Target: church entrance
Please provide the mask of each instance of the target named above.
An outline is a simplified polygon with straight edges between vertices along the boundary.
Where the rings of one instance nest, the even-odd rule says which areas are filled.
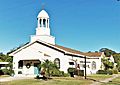
[[[23,62],[23,68],[22,69],[18,69],[18,71],[21,71],[21,74],[28,75],[36,75],[40,74],[40,70],[41,70],[39,67],[39,66],[41,63],[41,61],[36,59],[37,60],[22,60]],[[21,62],[21,61],[20,60],[20,62]],[[19,73],[20,75],[20,72]]]
[[[34,63],[34,74],[36,75],[40,74],[40,70],[39,65],[41,63]]]

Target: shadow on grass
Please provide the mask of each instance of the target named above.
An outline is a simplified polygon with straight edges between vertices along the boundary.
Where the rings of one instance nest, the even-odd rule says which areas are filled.
[[[91,80],[95,82],[99,82],[101,81],[90,78],[87,78],[87,80]]]
[[[37,77],[34,78],[36,79],[47,80],[51,80],[53,78],[42,76],[44,77],[41,77],[37,76]]]

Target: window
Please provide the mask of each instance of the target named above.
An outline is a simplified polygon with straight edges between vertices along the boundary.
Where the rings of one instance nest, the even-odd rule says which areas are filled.
[[[74,62],[69,62],[69,65],[74,65]]]
[[[92,70],[95,70],[96,68],[96,62],[94,60],[92,63]]]
[[[41,28],[42,26],[41,22],[42,24],[41,20],[42,22],[42,20],[40,18],[40,24],[39,22],[40,26]]]
[[[18,68],[22,69],[23,67],[23,61],[21,59],[18,63]]]
[[[60,59],[58,58],[57,57],[54,61],[54,63],[58,66],[56,67],[60,68]]]
[[[43,19],[43,27],[46,27],[46,19]]]

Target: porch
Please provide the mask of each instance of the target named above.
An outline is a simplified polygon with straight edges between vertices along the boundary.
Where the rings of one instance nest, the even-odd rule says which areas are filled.
[[[15,75],[18,74],[16,75],[23,76],[32,76],[39,75],[40,74],[40,70],[41,70],[38,65],[42,62],[39,60],[21,60],[19,61],[18,62],[18,69],[17,70],[13,70],[15,71]]]

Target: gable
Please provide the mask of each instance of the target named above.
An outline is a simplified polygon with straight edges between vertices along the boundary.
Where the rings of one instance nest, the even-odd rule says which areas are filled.
[[[79,54],[76,54],[76,55],[71,52],[71,53],[61,48],[59,47],[61,46],[49,44],[44,42],[36,41],[35,42],[26,44],[26,45],[20,48],[9,54],[10,55],[12,56],[21,51],[24,49],[25,49],[36,43],[37,43],[44,46],[48,47],[52,49],[60,52],[64,54],[65,55],[70,54],[75,56],[84,57]]]

